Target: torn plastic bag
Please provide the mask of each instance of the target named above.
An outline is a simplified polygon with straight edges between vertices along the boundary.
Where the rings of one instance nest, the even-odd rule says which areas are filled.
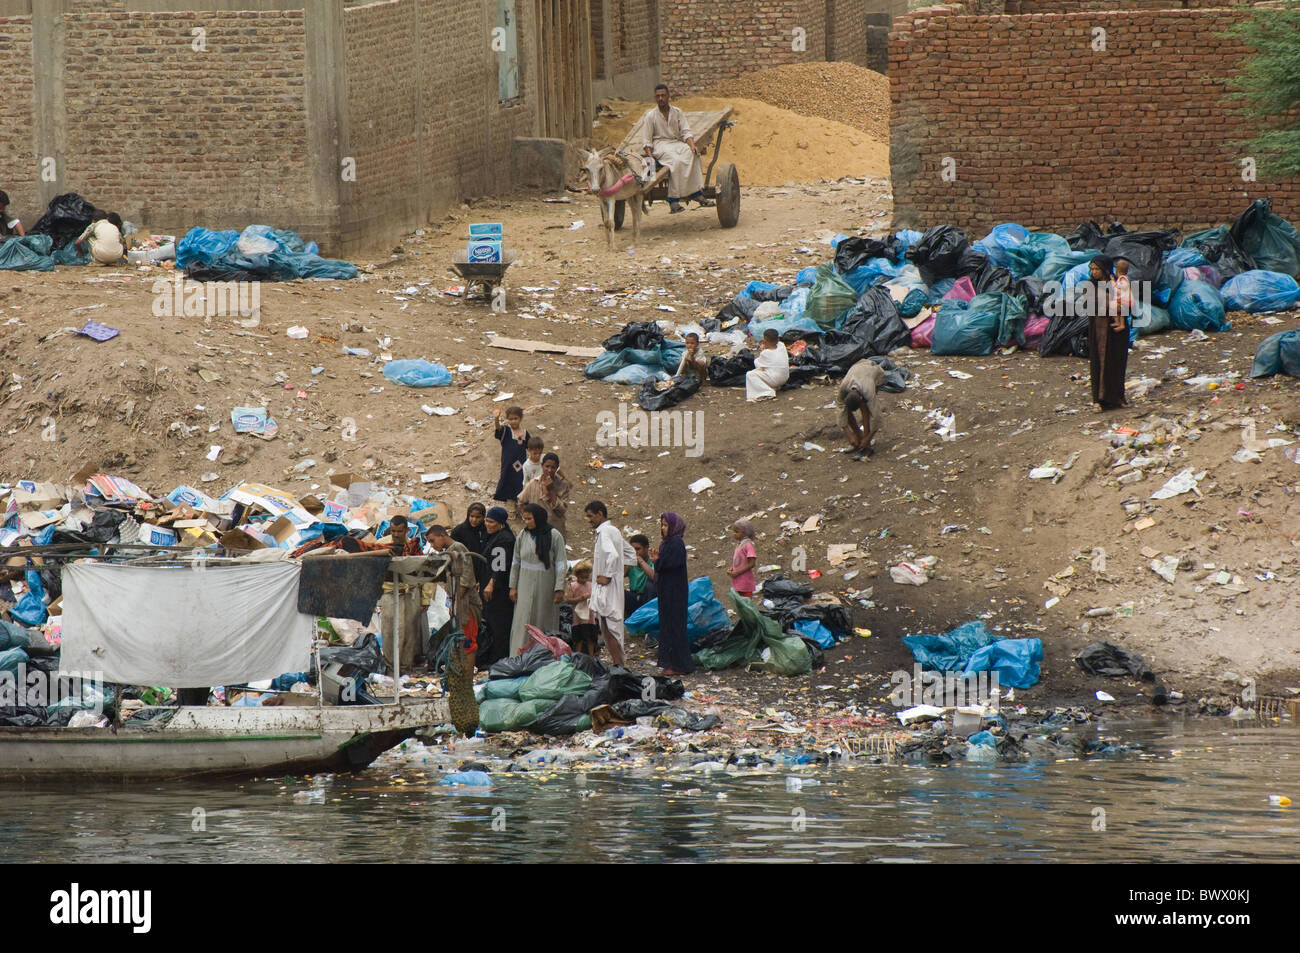
[[[1230,330],[1231,325],[1225,318],[1225,309],[1223,299],[1216,288],[1204,282],[1185,280],[1170,297],[1168,308],[1173,326],[1182,330],[1199,330],[1215,332]]]
[[[1079,667],[1088,674],[1112,677],[1130,676],[1149,681],[1154,679],[1154,673],[1143,658],[1120,647],[1106,642],[1093,642],[1084,647],[1074,658]]]
[[[1019,279],[1035,273],[1049,255],[1067,255],[1071,253],[1068,243],[1063,237],[1053,233],[1031,233],[1017,246],[1006,250],[1006,262],[993,262],[1009,271],[1014,279]]]
[[[1039,680],[1041,663],[1043,655],[1041,639],[1036,638],[1002,639],[976,650],[966,663],[962,674],[969,675],[981,672],[997,672],[999,685],[1023,689],[1032,687]]]
[[[1042,654],[1042,644],[1040,639],[1001,639],[988,631],[982,621],[975,620],[963,624],[942,635],[906,635],[902,640],[924,669],[943,672],[960,672],[968,674],[984,671],[998,671],[999,684],[1026,689],[1037,682]]]
[[[993,264],[1006,268],[1010,262],[1009,251],[1018,247],[1027,239],[1030,233],[1023,226],[1013,223],[995,225],[985,237],[972,243],[972,247],[984,253]]]
[[[899,314],[898,309],[888,291],[880,286],[868,289],[844,316],[837,327],[865,345],[867,355],[885,354],[899,347],[907,346],[910,332]]]
[[[1288,310],[1300,302],[1300,284],[1290,275],[1274,271],[1252,270],[1235,276],[1224,283],[1220,291],[1228,310],[1242,310],[1253,313]]]
[[[631,322],[618,332],[602,342],[602,346],[609,351],[616,351],[625,349],[644,350],[655,348],[665,340],[663,334],[656,322]]]
[[[724,607],[714,594],[712,583],[706,575],[689,580],[688,585],[687,638],[691,645],[707,633],[730,626],[730,621]],[[624,624],[627,632],[642,633],[653,636],[658,634],[660,621],[657,599],[652,599],[627,617]]]
[[[871,259],[884,258],[892,262],[897,261],[899,240],[891,236],[881,240],[853,236],[842,239],[835,246],[834,264],[840,275],[846,275]]]
[[[732,591],[732,601],[739,616],[738,625],[753,632],[757,637],[762,649],[769,650],[765,661],[768,668],[778,674],[790,676],[811,672],[811,654],[799,635],[785,633],[777,621],[761,614],[753,601],[740,596]]]
[[[0,270],[27,271],[54,271],[55,264],[49,253],[50,236],[38,235],[9,237],[0,243]]]
[[[1271,199],[1265,198],[1254,201],[1235,221],[1228,232],[1240,249],[1254,261],[1257,269],[1296,277],[1300,276],[1300,234],[1292,224],[1271,212]]]
[[[1194,249],[1200,252],[1208,264],[1214,265],[1218,270],[1221,280],[1226,281],[1237,274],[1259,268],[1254,259],[1241,248],[1230,233],[1229,226],[1217,226],[1217,227],[1192,234],[1183,240],[1182,247]]]
[[[54,197],[41,217],[28,231],[29,235],[48,235],[52,242],[51,250],[58,250],[75,241],[92,222],[97,209],[77,193],[66,193]],[[48,249],[44,254],[52,253]]]
[[[591,728],[591,720],[583,698],[575,695],[569,695],[559,699],[548,709],[540,715],[530,727],[534,733],[551,736],[566,736]]]
[[[743,386],[745,382],[745,374],[754,368],[754,358],[752,352],[746,349],[731,357],[715,356],[710,359],[708,366],[708,374],[711,385],[716,386]]]
[[[940,225],[928,229],[921,238],[908,246],[905,253],[906,259],[917,266],[923,281],[930,286],[943,277],[956,277],[963,273],[961,267],[962,253],[969,248],[969,239],[964,232],[950,225]]]
[[[840,317],[853,308],[858,298],[858,292],[842,278],[835,274],[832,264],[818,265],[818,278],[808,294],[804,315],[823,328],[834,327]]]
[[[1110,258],[1123,258],[1130,263],[1129,278],[1131,282],[1146,281],[1154,282],[1159,278],[1164,253],[1177,247],[1177,232],[1170,230],[1143,232],[1128,232],[1109,237],[1102,253]]]
[[[554,657],[548,648],[542,645],[534,644],[524,650],[523,654],[500,659],[489,668],[489,678],[496,679],[529,676],[539,669],[554,662]]]
[[[365,673],[384,673],[386,669],[386,662],[383,655],[380,640],[374,633],[364,633],[349,646],[327,646],[319,648],[318,655],[321,663],[335,662],[351,666]]]
[[[1300,379],[1300,328],[1276,333],[1263,340],[1257,349],[1250,373],[1251,378],[1268,377],[1280,372]]]
[[[391,361],[385,364],[382,372],[384,377],[390,381],[401,385],[420,388],[435,386],[450,386],[453,378],[445,366],[422,359],[403,359]]]
[[[680,403],[696,393],[702,384],[697,374],[690,372],[666,382],[654,381],[647,381],[641,384],[638,391],[637,402],[642,409],[649,411],[662,410]],[[662,384],[669,385],[661,389]]]
[[[995,293],[1010,294],[1015,286],[1016,278],[1006,269],[990,263],[969,274],[977,295]]]

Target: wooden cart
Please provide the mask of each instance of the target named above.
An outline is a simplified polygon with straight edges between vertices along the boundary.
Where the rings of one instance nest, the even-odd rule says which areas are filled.
[[[723,134],[734,123],[729,119],[734,109],[729,106],[720,110],[685,113],[687,121],[703,160],[712,141],[713,152],[703,176],[703,197],[716,201],[717,215],[722,228],[731,228],[737,224],[740,210],[740,185],[734,164],[727,162],[718,164]],[[655,201],[668,201],[667,181],[668,170],[660,167],[644,197],[647,205]],[[642,119],[632,129],[617,150],[630,155],[642,155]],[[614,218],[616,230],[622,228],[626,211],[626,203],[619,201],[615,203]],[[716,164],[717,174],[713,176]]]

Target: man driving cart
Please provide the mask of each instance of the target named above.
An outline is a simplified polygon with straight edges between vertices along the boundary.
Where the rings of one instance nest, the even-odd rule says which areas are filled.
[[[703,179],[700,160],[701,150],[697,149],[693,135],[685,116],[680,108],[670,105],[669,87],[661,83],[655,87],[656,106],[649,110],[642,121],[644,153],[669,169],[668,199],[672,213],[684,211],[683,202],[694,200],[701,207],[713,207],[716,202],[703,198]]]

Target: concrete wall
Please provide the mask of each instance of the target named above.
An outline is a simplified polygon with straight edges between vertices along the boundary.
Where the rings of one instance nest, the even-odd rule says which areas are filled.
[[[1032,228],[1069,229],[1086,219],[1121,220],[1131,228],[1165,225],[1191,229],[1232,220],[1253,198],[1272,195],[1277,213],[1300,219],[1300,182],[1252,183],[1243,181],[1239,152],[1230,141],[1251,136],[1224,104],[1221,77],[1248,51],[1221,33],[1245,14],[1225,9],[1106,10],[1010,15],[968,15],[966,10],[989,8],[989,0],[970,0],[966,3],[930,8],[896,19],[890,46],[892,169],[896,224],[913,228],[949,222],[981,235],[990,225],[1013,220]],[[1105,50],[1093,49],[1097,27],[1105,30]],[[1057,0],[1057,8],[1078,7]]]
[[[191,11],[179,0],[0,0],[0,75],[4,76],[5,116],[0,122],[0,184],[27,225],[33,224],[54,195],[69,191],[159,230],[236,227],[258,222],[299,231],[333,255],[381,247],[395,236],[425,222],[465,196],[509,191],[511,140],[537,132],[537,91],[531,71],[533,3],[517,0],[521,96],[504,104],[498,101],[497,54],[490,48],[496,0],[391,0],[369,3],[334,0],[201,0],[206,12]]]

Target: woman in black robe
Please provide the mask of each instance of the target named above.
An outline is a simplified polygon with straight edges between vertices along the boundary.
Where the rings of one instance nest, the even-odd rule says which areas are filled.
[[[495,506],[487,510],[483,525],[488,534],[482,550],[486,561],[482,598],[483,605],[482,618],[487,633],[480,632],[477,664],[481,669],[507,656],[515,604],[509,599],[509,578],[516,537],[507,524],[508,514],[504,507]]]
[[[449,535],[454,540],[461,543],[473,554],[484,554],[484,548],[490,535],[485,526],[486,509],[483,504],[475,502],[468,507],[466,520],[452,529]],[[473,562],[477,582],[480,590],[486,585],[490,575],[485,564],[476,558]]]
[[[1095,306],[1089,328],[1089,348],[1091,391],[1094,404],[1101,410],[1111,410],[1128,406],[1125,397],[1126,366],[1129,347],[1129,332],[1122,319],[1117,317],[1112,285],[1113,260],[1104,256],[1098,256],[1090,262],[1090,276],[1094,286]]]
[[[658,663],[665,675],[676,676],[691,674],[695,669],[687,641],[688,587],[686,551],[683,537],[686,526],[679,514],[669,512],[661,515],[661,542],[655,566],[655,579],[658,593],[659,629]]]

